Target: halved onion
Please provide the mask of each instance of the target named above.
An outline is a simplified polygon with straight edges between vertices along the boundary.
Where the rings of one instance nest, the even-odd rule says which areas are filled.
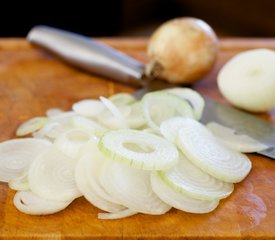
[[[16,177],[19,177],[23,172],[27,171],[31,163],[41,154],[46,151],[52,144],[47,140],[28,138],[22,139],[14,139],[10,140],[0,143],[0,181],[7,182]]]
[[[247,135],[241,134],[243,135],[236,134],[235,130],[224,126],[215,122],[209,122],[207,125],[208,129],[227,146],[237,151],[247,153],[252,152],[256,152],[264,150],[268,148],[268,146],[259,142],[253,138],[252,138]]]
[[[218,206],[219,202],[219,200],[211,200],[213,201],[205,200],[201,200],[189,197],[189,196],[174,190],[167,183],[163,181],[159,175],[155,172],[151,172],[151,183],[153,191],[157,194],[160,199],[175,208],[186,212],[195,213],[207,213],[212,211]]]
[[[182,118],[183,124],[179,131],[178,138],[178,145],[180,148],[188,158],[191,161],[198,167],[209,174],[223,181],[228,182],[238,182],[242,180],[246,177],[249,172],[251,168],[251,163],[249,159],[245,155],[231,149],[227,147],[219,141],[217,139],[206,127],[197,121],[189,118]]]
[[[72,201],[58,201],[45,199],[40,197],[29,191],[20,191],[16,193],[14,197],[13,202],[16,208],[20,211],[27,214],[34,215],[46,215],[55,213],[60,211],[66,208]]]
[[[166,140],[158,136],[142,131],[135,130],[129,129],[122,129],[110,131],[103,135],[99,143],[99,149],[107,156],[116,161],[123,162],[135,168],[150,170],[157,170],[166,169],[174,166],[178,159],[178,152],[176,148],[173,144]]]

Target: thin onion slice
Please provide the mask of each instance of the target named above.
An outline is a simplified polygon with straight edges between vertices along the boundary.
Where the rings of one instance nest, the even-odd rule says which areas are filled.
[[[172,88],[165,90],[165,91],[176,95],[186,100],[191,104],[193,109],[194,109],[194,113],[195,119],[199,120],[201,118],[205,104],[205,102],[202,96],[197,92],[189,88]]]
[[[29,169],[28,176],[29,184],[31,191],[40,197],[51,200],[60,201],[70,201],[80,196],[81,195],[76,185],[74,175],[76,160],[68,157],[60,151],[53,145],[48,151],[42,154],[37,158],[32,163]]]
[[[130,113],[124,117],[126,117],[126,120],[129,127],[130,128],[139,128],[145,125],[146,123],[146,121],[142,113],[142,108],[141,103],[140,101],[136,101],[136,102],[130,105],[129,104],[130,109]]]
[[[116,161],[123,162],[135,168],[150,170],[160,170],[169,168],[174,166],[178,159],[178,152],[176,148],[173,144],[166,140],[162,138],[152,134],[142,131],[135,130],[129,129],[122,129],[110,131],[103,135],[99,143],[99,149],[107,156]]]
[[[94,118],[95,117],[106,109],[104,105],[101,101],[92,99],[86,99],[82,100],[73,104],[72,107],[73,111],[81,116]]]
[[[165,202],[175,208],[186,212],[195,213],[200,213],[198,214],[207,213],[213,211],[218,205],[219,204],[219,200],[211,200],[213,201],[195,199],[188,196],[182,193],[180,193],[171,188],[168,184],[164,182],[156,172],[152,172],[151,175],[151,183],[153,191]]]
[[[134,211],[149,214],[157,214],[155,215],[163,214],[168,211],[171,207],[158,198],[156,194],[152,190],[150,182],[150,172],[139,169],[136,169],[118,162],[110,160],[111,161],[105,161],[104,166],[101,170],[100,175],[100,180],[103,186],[106,190],[108,192],[117,199],[125,206],[130,209]]]
[[[189,103],[185,100],[173,94],[167,92],[161,91],[154,92],[148,93],[144,95],[141,101],[142,105],[143,113],[148,125],[155,130],[159,132],[159,127],[162,122],[172,117],[181,116],[189,117],[194,119],[194,113]]]
[[[14,190],[21,191],[25,191],[30,190],[28,180],[28,174],[27,172],[28,171],[24,172],[20,175],[16,177],[11,179],[8,183],[9,187]]]
[[[160,127],[160,131],[163,136],[168,140],[176,144],[177,142],[178,134],[180,129],[181,129],[185,122],[182,119],[184,118],[180,117],[173,117],[171,118],[166,120],[161,123]]]
[[[109,97],[108,99],[114,103],[115,105],[120,106],[132,104],[135,102],[136,102],[136,100],[134,96],[128,93],[118,93],[116,94],[115,94]]]
[[[183,154],[180,154],[179,160],[177,164],[174,168],[163,171],[159,171],[158,174],[167,184],[175,190],[196,199],[207,200],[220,199],[228,197],[232,192],[234,188],[234,184],[224,182],[213,177],[205,172],[201,170],[190,162]]]
[[[13,201],[14,204],[17,209],[22,212],[27,214],[34,215],[46,215],[55,213],[60,211],[66,208],[72,201],[60,201],[48,200],[40,197],[29,191],[18,191],[15,195]]]
[[[72,118],[72,122],[74,127],[81,129],[86,132],[90,134],[93,134],[99,137],[101,137],[108,129],[102,126],[98,123],[95,121],[84,117],[78,116]]]
[[[197,121],[192,119],[182,118],[183,124],[179,131],[178,138],[178,144],[180,148],[184,153],[190,161],[191,161],[198,167],[209,174],[223,181],[228,182],[238,182],[242,180],[246,177],[249,172],[251,168],[251,163],[249,159],[245,155],[231,149],[227,147],[221,142],[203,125]]]
[[[16,131],[16,135],[19,136],[24,136],[34,132],[40,129],[48,122],[48,118],[46,117],[35,117],[28,120],[19,126]]]
[[[101,96],[100,99],[101,101],[110,112],[117,121],[117,128],[127,128],[128,126],[128,125],[123,113],[120,110],[113,102],[106,98]],[[130,108],[127,108],[127,111],[130,111]]]
[[[10,140],[0,143],[0,181],[7,182],[14,178],[19,176],[28,169],[31,163],[41,154],[49,148],[52,144],[47,140],[28,138],[22,139],[14,139]]]
[[[51,117],[58,116],[58,115],[63,113],[64,111],[62,109],[58,108],[51,108],[46,111],[46,115],[47,117]]]
[[[78,156],[80,148],[92,138],[93,136],[79,129],[72,129],[65,132],[55,139],[54,144],[56,147],[66,155],[72,158],[76,158]]]
[[[236,134],[235,130],[224,126],[215,122],[209,122],[207,125],[208,129],[227,146],[237,151],[245,153],[256,152],[264,150],[268,148],[268,146],[259,142],[253,138],[252,138],[247,135],[241,134],[243,135]]]
[[[135,211],[131,209],[125,209],[118,212],[112,213],[98,213],[98,219],[112,220],[113,219],[119,219],[127,217],[132,216],[138,213],[138,212]]]
[[[77,164],[75,172],[75,177],[77,186],[80,191],[83,195],[90,203],[99,208],[105,211],[110,212],[118,212],[126,208],[121,205],[116,203],[110,196],[106,197],[107,193],[103,191],[105,191],[99,184],[97,179],[99,170],[101,166],[95,166],[100,164],[100,160],[98,161],[96,157],[94,157],[88,154],[80,158]],[[89,181],[89,176],[95,181]]]

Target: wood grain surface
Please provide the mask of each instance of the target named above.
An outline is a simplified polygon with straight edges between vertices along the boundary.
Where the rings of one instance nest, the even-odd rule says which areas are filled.
[[[98,239],[219,239],[275,239],[275,161],[255,154],[249,154],[253,164],[253,170],[244,181],[236,185],[233,194],[222,202],[216,210],[208,214],[192,214],[172,209],[167,214],[156,216],[142,214],[119,220],[97,220],[97,214],[100,210],[92,206],[82,197],[76,200],[62,212],[46,216],[30,216],[19,212],[13,205],[13,197],[15,192],[9,189],[6,183],[0,183],[0,239],[71,239],[75,238]],[[48,108],[58,107],[69,111],[73,102],[87,98],[96,98],[100,96],[108,96],[116,92],[133,92],[135,89],[95,76],[91,75],[65,64],[50,54],[29,44],[23,39],[0,39],[0,142],[15,137],[15,128],[25,120],[35,116],[42,116]],[[238,52],[249,49],[267,47],[275,50],[275,39],[222,39],[220,43],[220,54],[216,65],[212,72],[204,79],[192,86],[195,89],[204,94],[221,101],[225,101],[217,90],[216,81],[217,72],[224,63]],[[146,56],[145,52],[147,39],[99,39],[103,42],[123,51],[141,61],[146,62]],[[270,112],[259,116],[275,122],[275,111]]]

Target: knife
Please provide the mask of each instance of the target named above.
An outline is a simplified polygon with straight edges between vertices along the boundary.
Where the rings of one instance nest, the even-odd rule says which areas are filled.
[[[133,95],[140,97],[149,91],[153,91],[175,86],[174,84],[171,84],[158,79],[150,79],[145,74],[145,65],[121,52],[99,42],[92,38],[63,30],[47,26],[36,26],[28,33],[27,38],[30,42],[43,48],[53,53],[66,62],[94,74],[96,74],[121,82],[135,86],[143,87]],[[204,96],[206,104],[201,121],[203,123],[213,121],[229,127],[235,129],[237,134],[245,134],[254,138],[262,143],[267,145],[269,149],[257,153],[275,159],[275,125],[269,122],[256,117],[253,115],[242,111],[225,104],[220,103]]]

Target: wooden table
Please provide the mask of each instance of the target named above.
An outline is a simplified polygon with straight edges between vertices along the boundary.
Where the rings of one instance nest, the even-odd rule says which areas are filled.
[[[92,206],[82,197],[76,200],[66,209],[59,213],[47,216],[31,216],[20,213],[12,204],[14,194],[5,183],[0,183],[0,239],[48,238],[61,239],[81,238],[94,239],[133,239],[137,238],[144,239],[222,239],[275,239],[275,162],[265,157],[250,154],[249,156],[253,163],[253,169],[247,178],[242,182],[236,185],[234,193],[228,198],[222,201],[219,207],[212,213],[200,215],[187,213],[173,209],[163,216],[154,216],[141,214],[120,220],[99,220],[95,217],[100,210]],[[27,43],[24,39],[0,39],[0,142],[14,137],[16,127],[23,121],[32,117],[43,115],[48,108],[57,107],[69,110],[73,102],[87,98],[96,98],[101,95],[108,96],[116,92],[134,92],[132,88],[99,77],[86,74],[61,62],[48,53]],[[230,58],[238,52],[253,48],[267,47],[275,50],[275,39],[223,39],[220,43],[220,54],[214,70],[203,80],[193,85],[193,88],[204,94],[225,102],[216,88],[216,75],[221,66]],[[102,41],[113,46],[146,63],[146,39],[99,39]],[[271,121],[275,122],[275,111],[260,116]]]

